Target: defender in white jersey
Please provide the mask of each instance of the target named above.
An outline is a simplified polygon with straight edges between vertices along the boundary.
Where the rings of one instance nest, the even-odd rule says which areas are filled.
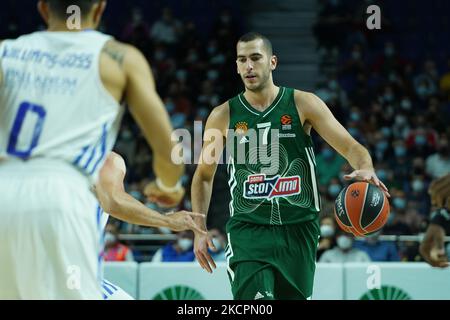
[[[126,174],[126,166],[122,157],[116,153],[111,152],[108,156],[103,166],[100,171],[98,181],[95,187],[95,193],[100,203],[99,215],[100,225],[103,233],[109,216],[106,212],[110,214],[115,218],[126,222],[143,226],[156,227],[166,227],[174,231],[178,231],[191,230],[197,233],[206,235],[205,231],[201,230],[200,226],[196,225],[193,218],[204,218],[205,216],[201,214],[182,211],[162,215],[155,211],[150,209],[127,193],[125,191],[123,182]],[[104,300],[119,300],[132,299],[132,297],[117,285],[103,279],[102,284],[102,292]]]
[[[97,182],[98,173],[114,143],[123,111],[120,101],[126,101],[132,114],[154,152],[153,170],[158,178],[148,189],[155,200],[163,199],[166,204],[176,203],[183,197],[184,191],[179,182],[184,170],[184,166],[173,164],[170,156],[172,143],[170,139],[172,128],[166,111],[156,91],[149,65],[141,53],[133,47],[116,41],[110,37],[94,30],[98,25],[106,4],[104,0],[41,0],[38,4],[39,12],[48,25],[48,30],[23,36],[15,40],[5,40],[0,43],[0,187],[2,209],[0,215],[0,299],[101,299],[99,271],[99,251],[98,202],[90,187]],[[82,13],[82,30],[68,30],[66,24],[66,10],[69,5],[79,5]]]

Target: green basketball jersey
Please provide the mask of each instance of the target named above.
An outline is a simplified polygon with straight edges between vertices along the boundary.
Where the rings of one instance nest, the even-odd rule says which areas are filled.
[[[280,87],[279,93],[272,104],[263,112],[258,111],[249,104],[242,93],[229,100],[230,118],[230,123],[227,141],[227,164],[231,197],[229,208],[231,217],[230,221],[240,221],[258,224],[273,225],[291,224],[316,219],[320,209],[320,201],[316,176],[316,166],[312,140],[310,136],[306,134],[302,126],[294,100],[294,90],[290,88]]]

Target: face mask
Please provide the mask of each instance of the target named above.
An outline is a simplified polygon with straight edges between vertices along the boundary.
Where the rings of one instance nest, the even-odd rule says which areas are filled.
[[[380,141],[376,146],[376,149],[380,151],[384,151],[386,150],[388,146],[388,142],[384,140]]]
[[[358,51],[353,51],[352,54],[353,59],[356,60],[360,60],[361,56],[361,53]]]
[[[105,245],[110,245],[116,242],[117,240],[116,236],[110,232],[106,232],[104,237],[104,241]]]
[[[400,104],[402,109],[406,110],[410,110],[411,108],[411,101],[407,99],[403,99],[401,102],[401,104]]]
[[[188,56],[187,61],[191,63],[192,63],[197,61],[198,59],[198,57],[197,53],[192,53]]]
[[[385,93],[383,97],[385,102],[392,102],[394,100],[394,96],[392,94],[388,93],[386,95]]]
[[[347,236],[343,235],[342,235],[337,238],[337,243],[338,247],[342,250],[347,250],[351,248],[352,246],[352,239]]]
[[[378,170],[377,173],[378,178],[383,181],[386,180],[387,176],[387,174],[385,170],[381,169],[382,170]]]
[[[354,121],[358,121],[360,120],[360,116],[359,113],[354,112],[353,111],[350,115],[351,120]]]
[[[383,127],[382,126],[381,131],[384,137],[386,137],[386,138],[390,136],[391,134],[391,129],[388,127]]]
[[[182,251],[186,251],[190,249],[192,247],[193,241],[191,239],[183,238],[179,238],[177,242],[178,245]]]
[[[418,192],[422,192],[424,188],[424,185],[422,180],[414,180],[412,184],[412,187],[413,191]]]
[[[335,232],[333,227],[329,225],[321,225],[320,228],[320,234],[321,236],[326,238],[328,237],[332,237],[334,235],[334,231]]]
[[[170,101],[171,102],[167,102],[165,106],[167,111],[170,113],[172,113],[175,109],[175,105],[174,103]]]
[[[398,198],[398,197],[393,199],[393,204],[395,208],[400,209],[405,209],[406,207],[406,200],[403,198]]]
[[[166,227],[158,227],[159,232],[162,234],[170,234],[172,233],[171,229],[170,229]]]
[[[181,81],[185,81],[187,77],[187,72],[184,70],[177,70],[175,75],[177,80]]]
[[[211,64],[221,64],[225,63],[225,56],[222,54],[217,54],[219,55],[215,55],[212,59],[210,59]]]
[[[174,128],[179,128],[184,127],[186,119],[186,115],[181,113],[176,113],[171,117],[171,121]]]
[[[124,140],[128,140],[132,138],[132,135],[130,131],[128,130],[126,130],[122,132],[122,137]]]
[[[221,241],[216,237],[215,236],[212,240],[213,244],[217,250],[217,251],[221,251],[223,248]]]
[[[207,77],[208,79],[213,81],[217,79],[219,75],[218,72],[219,71],[213,70],[209,70],[207,73]]]
[[[396,82],[397,80],[397,75],[394,73],[390,73],[392,74],[389,74],[388,78],[390,82]]]
[[[403,115],[398,115],[397,117],[396,115],[395,122],[396,124],[400,126],[403,126],[406,122],[406,117],[402,116]]]
[[[395,212],[393,212],[392,209],[388,216],[388,218],[386,224],[390,226],[393,225],[394,220],[395,216]]]
[[[155,52],[154,57],[156,61],[160,61],[164,59],[165,58],[165,54],[164,51],[159,50]]]
[[[329,186],[328,191],[329,195],[332,197],[336,197],[339,193],[341,189],[341,187],[340,186],[336,184],[333,184]]]
[[[220,18],[220,21],[221,19],[222,23],[227,24],[229,23],[231,19],[230,20],[230,16],[226,15],[222,15]]]
[[[134,191],[130,191],[130,195],[134,198],[138,200],[142,199],[141,198],[141,193],[139,191],[133,190]]]
[[[385,48],[385,55],[388,57],[390,57],[394,55],[395,51],[395,49],[393,47],[389,46]]]
[[[357,128],[351,127],[348,130],[349,134],[354,137],[357,137],[359,134],[359,130]]]
[[[324,158],[325,159],[329,159],[333,156],[333,152],[328,148],[324,148],[326,149],[323,149],[321,153]]]
[[[213,55],[216,51],[216,47],[214,45],[210,45],[209,47],[208,45],[207,51],[209,55]]]
[[[334,90],[338,89],[338,84],[336,80],[331,80],[328,85],[329,89]]]
[[[424,97],[428,94],[428,90],[427,87],[423,86],[421,86],[417,88],[417,93],[420,97]]]
[[[421,146],[425,145],[427,141],[425,136],[421,134],[420,135],[416,135],[415,138],[415,143],[417,146]]]
[[[397,146],[394,148],[394,152],[396,156],[397,157],[401,157],[405,156],[407,151],[405,147],[403,146]]]

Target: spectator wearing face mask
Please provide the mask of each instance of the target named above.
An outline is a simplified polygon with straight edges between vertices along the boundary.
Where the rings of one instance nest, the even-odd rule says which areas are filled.
[[[364,252],[358,249],[353,247],[353,236],[341,230],[338,230],[336,240],[337,246],[324,252],[318,262],[331,263],[335,263],[358,262],[371,262],[370,257]]]
[[[372,261],[387,262],[391,262],[400,261],[400,257],[396,246],[393,242],[383,241],[379,241],[379,236],[382,232],[379,232],[371,236],[366,237],[363,241],[358,241],[355,243],[355,247],[367,253]]]
[[[134,261],[134,257],[132,252],[130,248],[125,245],[120,243],[118,239],[118,230],[116,224],[108,224],[105,229],[104,244],[105,244],[103,257],[105,261],[114,261],[118,262],[129,261]]]
[[[317,176],[318,175],[319,184],[324,185],[328,185],[333,178],[338,177],[342,164],[346,162],[342,157],[328,146],[325,143],[320,152],[316,158],[318,170]]]
[[[226,240],[225,236],[220,230],[216,228],[209,229],[209,233],[212,239],[213,244],[215,248],[215,250],[210,250],[211,257],[217,262],[222,262],[226,261],[225,250],[226,244]]]
[[[189,262],[194,261],[195,257],[193,250],[193,236],[192,232],[185,231],[177,233],[177,241],[173,243],[168,244],[162,248],[159,249],[152,258],[152,262]]]
[[[448,173],[450,173],[450,151],[449,142],[447,137],[442,137],[438,143],[437,153],[430,155],[426,160],[426,172],[431,178],[436,179],[443,176]]]
[[[405,222],[406,218],[406,212],[407,202],[405,197],[403,193],[399,193],[395,195],[391,201],[391,208],[386,225],[383,230],[383,233],[387,235],[406,235],[412,233],[411,227]]]
[[[335,235],[336,226],[335,221],[333,216],[322,216],[320,223],[320,238],[318,247],[317,252],[317,260],[319,260],[324,252],[335,247],[336,246]]]
[[[428,184],[425,180],[423,175],[414,175],[410,181],[410,187],[411,191],[408,194],[408,202],[410,206],[416,209],[419,213],[423,215],[427,215],[430,209],[429,198],[427,191],[427,184]]]

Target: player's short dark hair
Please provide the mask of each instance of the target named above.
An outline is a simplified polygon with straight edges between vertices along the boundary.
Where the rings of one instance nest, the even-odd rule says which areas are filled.
[[[93,4],[98,2],[101,0],[43,0],[49,4],[50,10],[58,16],[63,18],[67,16],[67,8],[72,5],[75,5],[79,7],[81,11],[81,15],[83,16],[89,12]]]
[[[255,32],[248,32],[240,37],[238,41],[239,42],[249,42],[257,39],[261,39],[262,40],[267,51],[270,57],[271,55],[272,57],[273,51],[272,44],[270,40],[265,36],[259,33]]]

